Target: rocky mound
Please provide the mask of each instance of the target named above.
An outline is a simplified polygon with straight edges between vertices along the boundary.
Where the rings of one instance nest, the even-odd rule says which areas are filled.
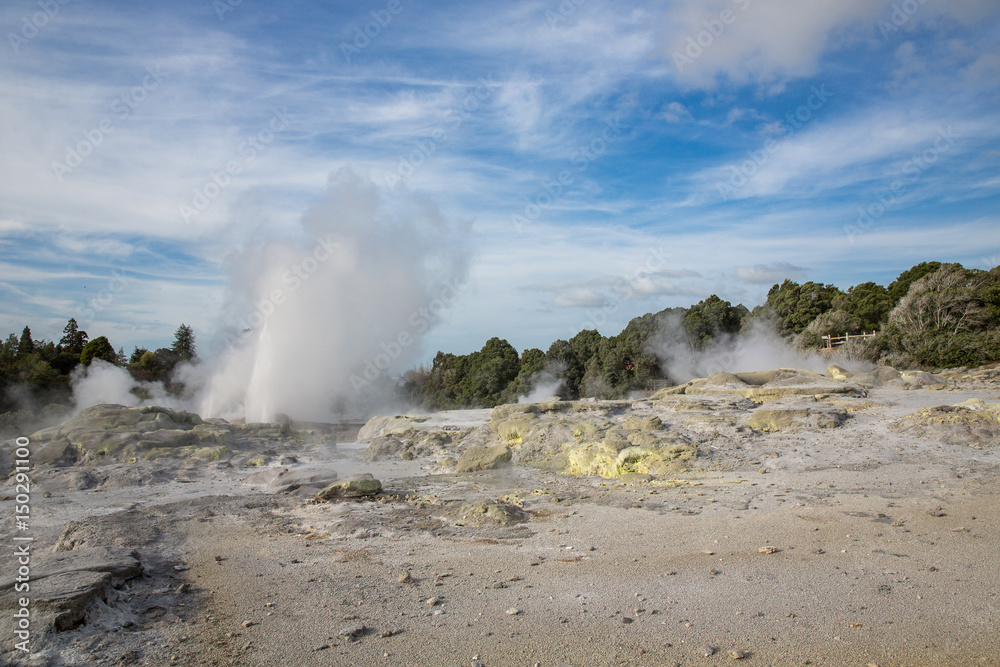
[[[179,458],[193,457],[208,460],[217,460],[226,456],[234,449],[252,449],[256,446],[265,446],[272,439],[288,438],[292,434],[287,424],[232,424],[219,420],[205,421],[197,414],[155,406],[129,407],[112,404],[102,404],[87,408],[58,426],[43,429],[30,436],[32,443],[42,446],[32,456],[36,464],[52,463],[69,458],[81,463],[92,463],[104,461],[133,462],[164,457]]]
[[[980,399],[973,399],[960,404],[951,406],[938,406],[924,409],[898,420],[893,426],[895,430],[920,437],[936,439],[948,444],[970,446],[974,448],[991,448],[1000,446],[1000,403],[987,403]]]
[[[854,395],[865,395],[865,389],[862,384],[846,379],[840,379],[798,369],[776,369],[778,370],[742,373],[730,373],[722,372],[714,373],[706,378],[698,378],[681,385],[661,390],[653,398],[661,398],[676,394],[735,394],[759,402],[774,400],[793,395],[849,394]]]

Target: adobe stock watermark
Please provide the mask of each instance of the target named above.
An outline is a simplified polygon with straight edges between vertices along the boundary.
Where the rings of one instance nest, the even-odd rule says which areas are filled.
[[[587,0],[562,0],[557,7],[558,13],[551,10],[546,10],[546,19],[551,29],[555,29],[561,24],[566,23],[579,7],[586,3]]]
[[[8,32],[8,40],[12,49],[15,54],[19,53],[22,45],[26,44],[40,33],[59,12],[61,7],[67,5],[72,0],[39,0],[37,4],[41,10],[29,16],[23,16],[21,20],[21,29],[17,32],[12,31]]]
[[[845,224],[843,228],[850,243],[854,244],[857,237],[869,231],[880,218],[907,192],[907,188],[920,180],[924,173],[939,161],[941,156],[953,147],[957,138],[951,126],[946,128],[938,127],[938,135],[930,146],[923,151],[911,157],[900,170],[899,177],[892,180],[888,187],[875,193],[873,199],[868,205],[858,208],[858,215],[854,224]]]
[[[126,93],[116,98],[110,105],[111,115],[103,119],[93,127],[83,132],[83,139],[74,145],[65,146],[66,154],[63,162],[53,161],[51,166],[55,175],[60,182],[82,164],[87,157],[95,152],[104,142],[107,136],[113,133],[117,127],[116,123],[127,119],[150,94],[159,88],[163,81],[164,76],[159,64],[146,67],[146,74],[139,85],[134,86]]]
[[[255,161],[259,153],[271,144],[279,133],[287,129],[290,123],[287,107],[275,111],[265,127],[261,130],[247,137],[236,149],[239,158],[230,159],[220,170],[211,172],[208,179],[201,185],[194,188],[189,205],[184,203],[179,204],[179,212],[184,221],[190,223],[192,219],[208,208],[213,201],[232,183],[232,179]]]
[[[920,10],[927,0],[903,0],[902,2],[892,4],[892,11],[888,21],[884,19],[879,19],[877,26],[881,33],[884,40],[888,40],[889,36],[901,30]]]
[[[577,149],[570,159],[571,169],[563,169],[551,179],[543,179],[540,189],[534,194],[525,198],[525,205],[520,212],[512,214],[511,220],[516,232],[521,233],[541,216],[544,211],[552,207],[559,200],[566,195],[578,176],[588,169],[590,165],[604,155],[608,150],[611,144],[621,137],[626,127],[617,116],[612,120],[607,120],[601,133]]]
[[[706,19],[702,23],[705,29],[686,37],[686,46],[682,52],[675,50],[672,55],[674,65],[681,74],[686,66],[692,64],[704,54],[705,50],[712,46],[716,40],[725,34],[727,27],[736,22],[737,14],[731,9],[727,8],[721,11],[716,18]],[[744,12],[751,4],[751,0],[731,0],[731,4]]]
[[[251,332],[263,326],[268,320],[287,300],[289,295],[297,291],[319,270],[320,266],[331,258],[338,245],[333,235],[329,235],[325,238],[318,238],[312,251],[290,266],[281,276],[282,287],[277,287],[255,303],[253,309],[248,315],[237,322],[238,335],[226,334],[227,344],[236,345],[248,338]]]
[[[623,302],[632,298],[639,290],[639,284],[644,281],[667,269],[669,253],[662,247],[649,249],[649,255],[643,265],[621,278],[612,288],[612,293],[600,307],[586,310],[587,318],[577,329],[573,330],[571,335],[575,335],[582,330],[596,329],[608,322],[609,317],[617,313]]]
[[[387,341],[382,339],[379,346],[382,351],[364,360],[360,371],[350,375],[350,382],[356,392],[368,387],[390,369],[393,363],[402,356],[403,352],[419,340],[419,336],[429,330],[432,325],[442,318],[444,314],[457,300],[464,287],[450,280],[445,282],[437,296],[425,305],[413,311],[407,319],[408,327],[398,332],[396,336]]]
[[[14,490],[14,524],[18,532],[13,538],[12,550],[15,566],[15,574],[13,578],[13,592],[23,596],[12,599],[14,634],[16,639],[21,640],[14,643],[14,649],[30,654],[31,624],[31,598],[27,595],[30,591],[31,580],[31,544],[34,538],[30,533],[31,497],[31,481],[29,474],[31,469],[30,450],[31,443],[28,437],[18,437],[15,441],[16,449],[12,450],[16,486]]]
[[[225,14],[232,12],[243,3],[243,0],[213,0],[213,6],[220,21],[220,22],[225,21]]]
[[[385,172],[384,177],[388,186],[395,187],[402,181],[411,176],[450,139],[445,127],[437,127],[425,138],[416,141],[412,150],[405,155],[400,156],[395,172]],[[499,86],[490,73],[487,77],[479,77],[477,85],[468,89],[460,102],[442,114],[442,123],[451,131],[456,131],[492,98],[494,89]]]
[[[725,167],[730,170],[730,177],[725,181],[718,181],[715,187],[723,202],[727,201],[741,189],[746,186],[779,147],[781,143],[772,137],[766,140],[760,149],[747,151],[748,158],[737,164],[730,164]],[[818,87],[814,85],[810,89],[810,93],[803,104],[785,114],[780,124],[783,140],[787,140],[813,118],[815,112],[820,110],[833,95],[823,83]]]
[[[90,298],[86,303],[77,309],[78,315],[76,319],[81,323],[94,321],[96,317],[113,303],[117,295],[121,293],[135,280],[126,276],[123,270],[113,270],[106,288],[102,289],[96,296]]]
[[[366,21],[361,27],[353,25],[354,39],[350,42],[341,42],[339,47],[347,63],[351,63],[352,58],[368,48],[372,41],[378,38],[381,34],[404,9],[402,0],[389,0],[384,9],[370,11],[371,20]]]

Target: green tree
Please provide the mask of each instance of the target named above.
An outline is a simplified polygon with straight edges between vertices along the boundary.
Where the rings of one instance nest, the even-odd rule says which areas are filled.
[[[113,347],[107,338],[103,336],[99,336],[85,345],[81,353],[80,361],[84,366],[89,366],[94,359],[101,359],[109,363],[115,364],[117,361],[117,354]]]
[[[888,289],[873,282],[867,282],[852,287],[840,298],[835,301],[835,308],[843,312],[856,322],[856,326],[864,331],[877,331],[886,320],[895,303],[889,294]]]
[[[64,336],[60,339],[59,346],[65,351],[77,355],[81,354],[84,347],[87,343],[89,338],[86,332],[79,329],[78,324],[75,318],[71,318],[64,329]]]
[[[744,318],[750,313],[744,306],[733,307],[730,302],[725,301],[713,294],[708,298],[691,307],[687,312],[684,319],[684,327],[694,348],[700,349],[713,338],[722,334],[735,334],[739,332]]]
[[[135,364],[136,366],[143,359],[144,355],[150,352],[148,349],[141,347],[135,346],[133,352],[129,358],[129,365]]]
[[[775,284],[768,293],[766,305],[776,314],[781,334],[788,335],[801,333],[815,318],[832,308],[835,299],[843,294],[834,285],[823,285],[812,281],[800,285],[787,278],[781,285]]]
[[[901,273],[894,282],[890,283],[887,289],[889,297],[893,305],[897,304],[908,292],[912,283],[928,275],[937,271],[942,266],[941,262],[933,261],[931,262],[922,262]]]
[[[947,367],[980,365],[1000,358],[1000,278],[988,272],[963,268],[960,264],[943,264],[936,270],[913,282],[904,296],[890,314],[888,323],[878,337],[880,344],[888,351],[890,360],[902,364],[914,363],[927,367]]]
[[[195,336],[191,327],[182,323],[175,332],[175,338],[173,343],[171,349],[180,360],[188,361],[197,356],[196,355]]]
[[[29,326],[25,326],[20,337],[17,349],[17,356],[19,359],[31,355],[35,350],[35,346]]]

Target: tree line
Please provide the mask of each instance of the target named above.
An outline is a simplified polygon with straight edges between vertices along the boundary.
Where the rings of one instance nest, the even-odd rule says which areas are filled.
[[[528,394],[546,373],[562,381],[560,395],[571,400],[582,397],[619,398],[647,388],[651,379],[674,381],[663,374],[660,359],[649,350],[668,344],[699,351],[724,336],[734,336],[760,326],[768,327],[798,349],[808,350],[824,347],[823,337],[874,332],[873,338],[851,340],[844,353],[854,358],[904,368],[938,368],[980,365],[1000,360],[1000,266],[987,271],[933,261],[912,266],[886,287],[869,281],[843,291],[832,284],[786,280],[770,289],[765,303],[750,310],[714,295],[688,308],[670,308],[636,317],[616,336],[602,336],[597,330],[583,330],[568,340],[557,340],[545,351],[535,348],[519,352],[505,340],[493,337],[478,351],[464,356],[438,352],[430,366],[410,370],[403,378],[403,395],[428,410],[495,406]]]
[[[137,346],[129,357],[121,347],[116,351],[106,335],[90,339],[86,331],[81,330],[75,318],[71,318],[65,326],[62,337],[58,342],[34,339],[29,326],[25,326],[19,336],[12,333],[0,345],[0,413],[15,411],[26,405],[70,404],[72,392],[70,382],[73,374],[79,366],[90,366],[96,358],[125,369],[138,381],[161,381],[171,390],[171,374],[175,366],[182,361],[197,360],[195,335],[192,328],[184,323],[178,326],[172,346],[151,351]]]
[[[987,271],[936,262],[923,262],[903,272],[886,287],[869,281],[843,291],[831,284],[787,280],[770,288],[765,303],[750,310],[712,295],[689,308],[670,308],[636,317],[616,336],[604,336],[595,330],[583,330],[568,340],[556,340],[544,351],[535,347],[519,353],[508,341],[493,337],[480,350],[463,356],[438,351],[431,364],[407,371],[400,385],[402,397],[427,409],[490,407],[519,399],[547,379],[561,382],[560,395],[571,400],[583,397],[618,398],[648,387],[650,380],[675,381],[663,374],[661,360],[653,351],[681,347],[696,351],[756,327],[768,327],[798,349],[822,348],[824,336],[869,332],[875,337],[851,340],[845,352],[858,359],[905,368],[938,368],[981,365],[1000,360],[1000,266]],[[127,370],[136,381],[162,381],[168,392],[179,394],[183,387],[171,378],[178,363],[198,360],[193,328],[181,323],[171,346],[152,350],[136,347],[129,357],[103,336],[92,339],[70,318],[58,342],[33,339],[29,326],[0,343],[0,432],[16,420],[11,414],[25,405],[71,404],[70,380],[75,370],[99,359]]]

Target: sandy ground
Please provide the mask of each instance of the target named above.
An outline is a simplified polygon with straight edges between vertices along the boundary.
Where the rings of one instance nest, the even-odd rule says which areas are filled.
[[[86,625],[60,633],[37,631],[30,657],[14,650],[9,612],[0,630],[0,660],[24,665],[469,665],[498,666],[615,665],[1000,665],[1000,445],[978,448],[898,433],[891,424],[918,409],[980,398],[997,401],[997,386],[979,385],[944,391],[875,388],[841,428],[713,438],[702,443],[695,468],[673,480],[642,484],[559,474],[518,466],[465,474],[432,474],[429,460],[365,462],[357,442],[297,451],[285,468],[328,467],[345,477],[366,470],[383,482],[384,492],[374,500],[319,504],[243,482],[253,471],[223,463],[125,464],[97,489],[72,490],[62,470],[38,470],[35,475],[32,533],[38,555],[51,550],[60,538],[78,549],[101,545],[135,547],[144,573],[90,608]],[[462,521],[463,504],[499,499],[524,508],[526,521],[504,526]],[[487,421],[490,411],[468,411],[441,416],[442,423],[475,425]],[[5,487],[0,512],[13,517],[13,491]],[[17,570],[13,557],[0,558],[5,577]],[[0,540],[10,546],[15,533],[6,521]],[[670,416],[668,410],[646,400],[642,408]]]

